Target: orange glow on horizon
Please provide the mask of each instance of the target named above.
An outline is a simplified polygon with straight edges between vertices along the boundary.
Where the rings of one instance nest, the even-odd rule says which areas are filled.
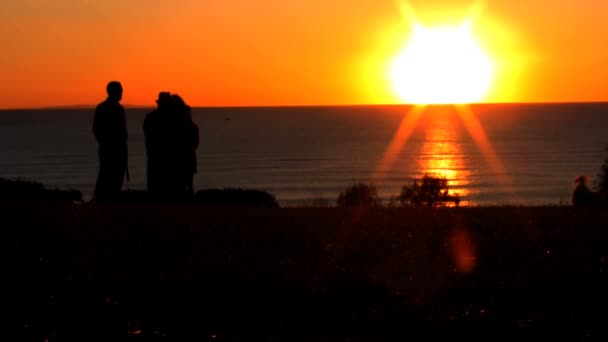
[[[124,84],[124,104],[153,105],[158,91],[167,90],[180,93],[193,106],[378,104],[401,103],[402,99],[394,92],[389,71],[391,63],[410,37],[415,23],[421,23],[424,27],[453,26],[471,17],[474,36],[494,63],[494,80],[484,102],[590,101],[608,101],[604,85],[608,75],[608,47],[602,39],[608,32],[603,14],[608,12],[608,1],[566,2],[556,6],[554,1],[517,2],[505,0],[479,1],[443,0],[439,1],[401,0],[382,2],[363,0],[354,3],[348,0],[292,2],[273,0],[254,2],[244,0],[203,2],[191,0],[131,0],[86,1],[82,0],[30,0],[0,2],[0,30],[3,34],[3,52],[0,56],[0,109],[98,103],[105,98],[104,85],[115,78]]]

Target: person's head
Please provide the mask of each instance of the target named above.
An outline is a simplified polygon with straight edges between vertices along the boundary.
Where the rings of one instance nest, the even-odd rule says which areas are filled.
[[[175,94],[171,95],[173,105],[174,105],[176,109],[180,110],[184,110],[184,109],[186,105],[184,100],[179,95]]]
[[[106,89],[109,98],[116,101],[120,101],[122,99],[123,89],[121,83],[117,81],[112,81],[107,84]]]
[[[173,94],[172,97],[174,107],[176,111],[184,114],[187,120],[191,120],[191,107],[185,103],[185,102],[182,97],[176,94]]]
[[[173,101],[170,92],[160,92],[156,101],[158,108],[163,108],[161,109],[167,108],[171,106]]]
[[[577,186],[587,186],[587,184],[588,180],[586,176],[580,175],[575,180],[575,184],[577,184]]]

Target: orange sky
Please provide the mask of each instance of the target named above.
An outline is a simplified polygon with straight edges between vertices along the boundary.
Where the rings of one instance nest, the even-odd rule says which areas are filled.
[[[179,92],[191,105],[286,105],[391,103],[399,102],[386,75],[387,66],[407,40],[413,22],[401,12],[399,0],[257,0],[23,0],[0,2],[0,108],[31,107],[77,104],[93,104],[103,100],[105,85],[111,79],[121,80],[125,89],[124,104],[152,105],[159,90]],[[459,22],[469,15],[474,4],[480,8],[474,20],[474,29],[482,46],[499,66],[493,87],[485,100],[493,102],[528,101],[608,101],[608,93],[603,86],[608,78],[608,25],[605,21],[608,0],[541,0],[529,1],[489,0],[482,3],[471,1],[432,1],[418,0],[408,2],[420,22],[430,26]]]

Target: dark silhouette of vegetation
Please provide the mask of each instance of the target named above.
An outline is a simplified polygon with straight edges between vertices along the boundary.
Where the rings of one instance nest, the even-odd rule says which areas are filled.
[[[211,189],[201,190],[193,195],[186,195],[178,197],[172,197],[166,198],[153,193],[150,193],[144,190],[130,190],[121,192],[112,203],[119,204],[187,204],[205,206],[245,207],[279,207],[278,201],[273,195],[265,191],[249,189],[229,189]]]
[[[310,207],[319,208],[325,208],[330,207],[330,202],[328,199],[320,197],[313,199],[310,204]]]
[[[411,185],[403,185],[399,200],[403,206],[424,207],[431,207],[444,206],[450,203],[454,203],[457,207],[460,203],[460,198],[458,194],[449,194],[448,180],[444,177],[439,177],[426,174],[420,179],[412,181]]]
[[[598,210],[579,215],[560,207],[474,208],[454,212],[439,210],[430,217],[428,211],[413,209],[343,213],[330,210],[260,210],[175,207],[161,210],[147,208],[43,206],[1,207],[3,252],[3,305],[10,314],[4,321],[4,332],[23,341],[155,341],[168,340],[231,341],[252,339],[279,341],[348,340],[352,341],[445,340],[445,336],[472,341],[538,340],[540,336],[550,340],[581,340],[588,336],[606,336],[608,253],[608,215]],[[456,269],[459,258],[470,256],[477,262],[469,274]],[[467,231],[471,243],[455,237],[457,231]]]
[[[377,190],[374,184],[355,183],[340,193],[337,202],[337,207],[353,207],[358,206],[373,207],[377,207],[381,205],[381,201],[378,196]]]
[[[229,189],[211,189],[198,191],[194,196],[193,203],[198,205],[215,206],[220,206],[241,207],[245,206],[250,207],[280,207],[275,197],[271,194],[265,191],[258,190],[238,189]]]
[[[575,180],[575,184],[577,184],[573,192],[572,201],[573,206],[578,207],[596,207],[602,205],[602,200],[600,194],[597,192],[591,191],[587,185],[588,180],[586,176],[578,176]]]
[[[64,203],[82,203],[82,192],[75,190],[46,189],[41,183],[22,180],[12,180],[0,178],[0,203]]]
[[[117,196],[116,196],[112,203],[117,204],[146,204],[161,203],[161,201],[150,195],[147,191],[143,190],[127,190],[122,192]]]

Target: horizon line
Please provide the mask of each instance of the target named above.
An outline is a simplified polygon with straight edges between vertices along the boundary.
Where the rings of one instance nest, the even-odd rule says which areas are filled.
[[[304,104],[282,105],[197,105],[191,107],[193,108],[298,108],[331,107],[347,107],[404,106],[451,106],[470,105],[474,106],[487,105],[523,105],[527,104],[550,105],[587,104],[608,104],[608,100],[596,100],[594,101],[533,101],[511,102],[486,102],[464,103],[447,103],[425,104],[401,103],[371,104],[366,104],[362,103],[356,104]],[[0,107],[0,111],[40,110],[83,109],[94,109],[98,104],[74,104],[72,105],[59,105],[32,107]],[[128,104],[123,104],[124,108],[144,109],[155,108],[155,105]]]

